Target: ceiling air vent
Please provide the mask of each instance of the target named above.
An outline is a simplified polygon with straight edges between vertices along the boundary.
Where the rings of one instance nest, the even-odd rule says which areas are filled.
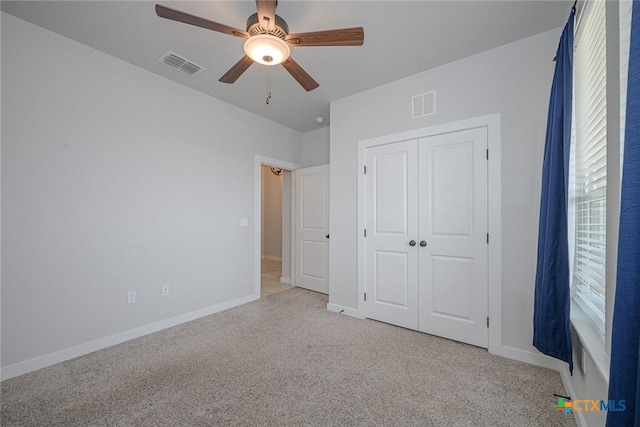
[[[433,91],[421,94],[412,96],[411,100],[412,104],[412,118],[414,119],[432,115],[436,113],[436,91]]]
[[[205,68],[197,64],[170,51],[169,51],[158,61],[188,74],[194,76],[202,72]]]

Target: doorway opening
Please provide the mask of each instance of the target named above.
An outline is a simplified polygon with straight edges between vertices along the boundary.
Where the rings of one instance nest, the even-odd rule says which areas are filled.
[[[271,175],[270,166],[283,169],[282,182],[282,196],[284,200],[289,200],[292,206],[293,194],[293,171],[299,169],[300,165],[278,159],[256,155],[254,159],[254,199],[253,226],[254,230],[253,237],[253,295],[255,299],[261,299],[262,242],[263,215],[262,210],[263,193],[262,188],[263,166],[267,167]],[[292,276],[293,256],[292,249],[293,245],[292,228],[292,207],[284,207],[282,217],[282,233],[285,239],[280,257],[281,283],[293,284]]]
[[[292,199],[291,182],[292,176],[290,171],[283,168],[262,164],[260,172],[261,180],[261,218],[260,297],[263,297],[287,290],[292,288],[290,275],[291,267],[291,205]]]

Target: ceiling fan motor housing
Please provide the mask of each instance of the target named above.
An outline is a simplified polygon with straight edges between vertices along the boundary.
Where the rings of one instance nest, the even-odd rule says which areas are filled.
[[[286,21],[279,16],[275,14],[275,22],[274,29],[267,29],[261,26],[259,22],[258,14],[254,12],[247,20],[247,32],[252,36],[262,34],[268,34],[283,39],[289,34],[289,29]]]

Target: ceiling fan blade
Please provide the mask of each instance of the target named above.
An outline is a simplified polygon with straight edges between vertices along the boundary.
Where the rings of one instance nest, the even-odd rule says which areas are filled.
[[[277,1],[275,0],[256,0],[256,4],[258,17],[260,25],[264,28],[272,31],[275,27],[275,12]]]
[[[245,31],[239,29],[215,22],[196,16],[192,15],[157,4],[155,5],[156,13],[159,17],[207,29],[242,38],[248,38],[249,34]]]
[[[283,66],[294,78],[306,91],[310,91],[316,89],[319,85],[305,70],[290,57],[282,63]]]
[[[364,29],[361,27],[348,28],[313,32],[291,34],[287,35],[285,39],[292,47],[297,46],[361,46],[364,42]]]
[[[227,83],[233,83],[255,62],[246,55],[227,71],[219,80],[220,82]]]

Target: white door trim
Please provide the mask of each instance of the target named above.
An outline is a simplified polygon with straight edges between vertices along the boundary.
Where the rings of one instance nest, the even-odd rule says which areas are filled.
[[[292,171],[302,167],[298,164],[259,155],[255,155],[254,164],[254,218],[253,261],[253,280],[254,284],[253,289],[253,297],[257,299],[261,298],[261,207],[261,166],[264,165],[278,167]],[[293,190],[295,183],[292,174],[292,214],[293,212],[294,200],[295,194],[293,194]],[[291,244],[294,244],[295,233],[292,220]],[[294,251],[291,249],[292,267],[294,260]]]
[[[501,261],[502,248],[501,223],[501,121],[500,113],[463,120],[359,141],[358,146],[357,201],[357,235],[358,291],[356,317],[364,318],[365,312],[364,306],[365,278],[365,239],[364,235],[365,217],[365,182],[364,169],[366,157],[366,149],[369,147],[425,137],[483,127],[487,128],[489,156],[488,171],[488,231],[490,235],[490,240],[488,246],[488,308],[487,312],[490,319],[490,324],[488,340],[488,349],[491,354],[500,352],[502,345],[502,323],[501,292],[502,288]]]

